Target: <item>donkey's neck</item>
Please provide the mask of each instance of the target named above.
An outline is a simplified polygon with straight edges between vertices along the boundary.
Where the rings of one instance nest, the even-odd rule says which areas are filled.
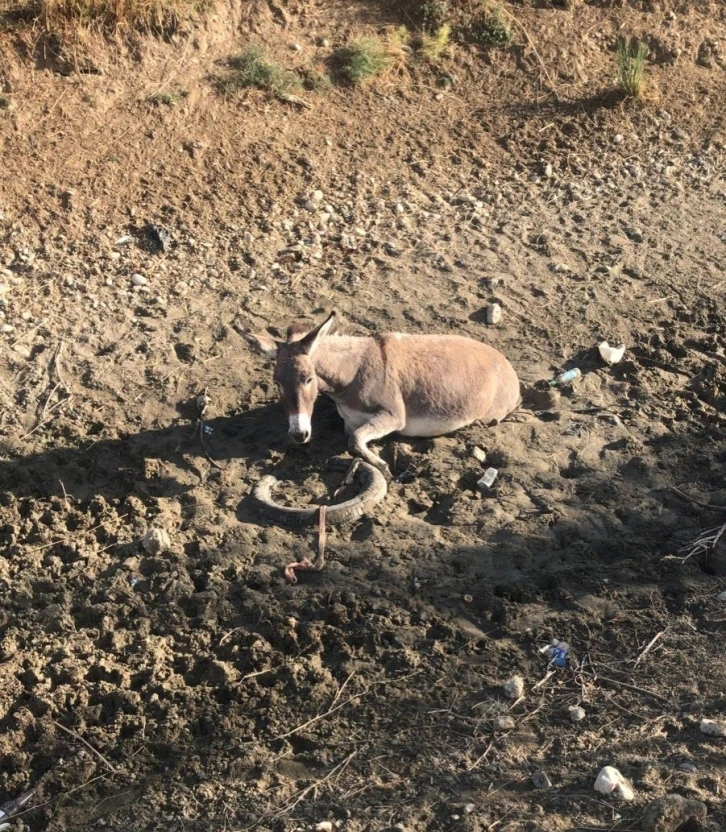
[[[362,337],[338,335],[331,335],[324,339],[313,355],[315,369],[321,391],[335,396],[343,392],[354,380],[358,372],[364,352],[369,346],[371,339],[367,337]]]

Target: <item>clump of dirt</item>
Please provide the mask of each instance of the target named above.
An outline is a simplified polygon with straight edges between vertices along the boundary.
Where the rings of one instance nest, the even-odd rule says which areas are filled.
[[[0,291],[2,320],[0,506],[0,803],[35,790],[15,829],[260,829],[435,830],[633,828],[649,801],[673,792],[706,805],[703,832],[724,828],[722,740],[699,732],[701,718],[724,716],[722,549],[693,552],[696,536],[724,521],[724,367],[726,363],[723,74],[702,62],[704,40],[722,42],[726,23],[720,3],[507,5],[519,24],[512,42],[494,50],[458,47],[435,68],[417,64],[361,89],[307,91],[307,108],[253,89],[225,98],[214,83],[223,60],[259,42],[280,66],[303,73],[355,36],[407,23],[407,6],[295,4],[230,5],[167,42],[143,39],[111,49],[91,40],[84,53],[98,72],[32,52],[4,33],[0,77],[13,106],[0,112],[0,139],[10,172],[0,180]],[[247,500],[255,481],[273,471],[295,502],[323,501],[341,482],[333,460],[347,451],[341,421],[330,402],[317,403],[310,446],[291,445],[267,361],[251,352],[234,327],[281,332],[295,316],[317,319],[335,306],[353,331],[459,332],[490,342],[510,357],[527,391],[522,419],[430,440],[386,439],[379,447],[397,477],[384,502],[356,526],[328,531],[327,568],[287,586],[281,567],[312,554],[315,534],[262,525]],[[647,100],[631,103],[614,94],[615,40],[624,29],[650,44]],[[636,789],[633,804],[597,796],[591,785],[604,765],[615,765]],[[627,347],[623,362],[608,368],[596,352],[601,340]],[[583,373],[573,386],[549,389],[548,380],[573,365]],[[523,699],[507,700],[502,686],[515,673],[526,680]],[[551,663],[548,648],[556,638],[569,646],[563,667]],[[169,533],[158,552],[142,544],[151,527]],[[500,471],[491,489],[476,486],[485,466]],[[202,427],[195,402],[205,388],[211,400]],[[502,305],[501,324],[485,324],[491,301]],[[531,775],[545,771],[551,787],[537,789]]]

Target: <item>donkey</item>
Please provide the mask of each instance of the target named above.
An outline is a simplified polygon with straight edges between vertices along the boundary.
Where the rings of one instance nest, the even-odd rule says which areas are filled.
[[[289,434],[297,443],[308,443],[311,438],[311,417],[318,393],[323,392],[332,398],[344,422],[351,453],[379,469],[390,482],[391,474],[387,464],[368,448],[368,443],[396,432],[408,437],[430,437],[450,433],[478,419],[495,426],[521,404],[520,385],[513,367],[503,354],[492,347],[465,337],[453,335],[412,335],[393,333],[362,337],[333,334],[337,314],[333,311],[324,322],[312,329],[296,321],[288,328],[286,341],[280,341],[267,334],[240,333],[250,344],[275,361],[274,377],[289,421]]]

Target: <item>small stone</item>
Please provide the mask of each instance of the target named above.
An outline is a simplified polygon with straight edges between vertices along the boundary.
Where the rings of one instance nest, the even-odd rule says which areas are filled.
[[[317,42],[319,46],[323,48],[327,48],[330,46],[330,42],[327,38],[321,37],[320,39],[319,37]]]
[[[616,134],[613,140],[615,144],[619,144],[623,142],[624,138],[625,137],[621,134]]]
[[[532,776],[532,781],[534,786],[539,789],[550,788],[552,785],[552,783],[546,772],[542,771],[536,771]]]
[[[502,307],[497,303],[492,303],[487,307],[486,314],[486,320],[489,325],[496,325],[501,321],[502,313]]]
[[[629,801],[633,800],[635,796],[633,789],[628,782],[616,768],[609,766],[605,766],[599,773],[594,784],[594,789],[602,794],[609,794],[614,793],[624,800]]]
[[[513,675],[504,685],[504,691],[506,696],[511,699],[518,699],[524,694],[524,679],[519,675]]]
[[[334,826],[331,821],[322,821],[317,824],[315,828],[316,832],[333,832]]]
[[[637,228],[629,228],[626,233],[627,233],[631,240],[638,243],[643,242],[644,237],[642,231]]]
[[[726,591],[722,591],[717,597],[717,600],[722,602],[726,602]]]
[[[148,284],[148,280],[145,276],[138,273],[131,274],[131,281],[134,286],[145,286]]]
[[[551,178],[553,175],[553,167],[551,163],[546,163],[543,168],[543,173],[546,178]]]
[[[478,446],[474,446],[472,450],[472,454],[476,460],[483,464],[486,462],[487,455],[485,450]]]
[[[298,53],[302,50],[302,46],[298,43],[294,43],[290,45],[291,52],[292,51]]]
[[[706,819],[707,811],[706,805],[700,801],[687,799],[678,794],[671,794],[659,798],[649,803],[644,812],[641,823],[641,827],[644,832],[676,832],[690,822],[689,826],[698,824]]]
[[[505,715],[499,715],[494,718],[492,725],[495,732],[501,732],[513,729],[515,726],[515,721],[511,716]]]
[[[582,707],[578,706],[573,706],[568,709],[569,717],[573,723],[577,723],[583,720],[586,716],[586,712]]]
[[[474,812],[476,808],[475,804],[471,803],[469,803],[464,806],[464,813],[468,815],[473,813]]]
[[[0,333],[4,334],[8,334],[13,332],[14,330],[14,326],[10,324],[5,323],[0,326]]]
[[[189,284],[184,281],[179,281],[173,288],[173,292],[178,295],[183,296],[187,294],[190,289]]]
[[[142,539],[142,547],[150,554],[159,554],[169,549],[171,545],[171,540],[168,533],[165,529],[158,527],[152,527],[146,533]]]
[[[726,737],[726,719],[711,719],[705,718],[701,720],[700,727],[700,731],[708,736],[721,737]]]
[[[684,761],[679,764],[678,767],[679,770],[684,771],[691,773],[698,770],[696,765],[689,761]]]

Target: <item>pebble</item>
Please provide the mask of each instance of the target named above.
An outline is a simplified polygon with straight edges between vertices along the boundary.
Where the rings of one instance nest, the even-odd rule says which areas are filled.
[[[536,771],[532,776],[532,781],[534,786],[539,789],[550,788],[552,785],[552,783],[546,772],[542,771]]]
[[[573,706],[568,709],[569,717],[573,723],[577,723],[583,720],[586,716],[586,712],[582,707],[578,706]]]
[[[475,804],[471,803],[467,803],[464,807],[464,813],[468,815],[473,813],[474,812],[476,808]]]
[[[613,139],[615,143],[615,144],[619,144],[623,142],[624,138],[625,137],[621,134],[616,134]]]
[[[189,292],[190,288],[189,284],[184,281],[179,281],[173,288],[173,292],[178,295],[183,296]]]
[[[171,539],[168,533],[165,529],[158,527],[152,527],[146,533],[142,539],[142,547],[150,554],[159,554],[169,549],[171,545]]]
[[[502,313],[502,307],[497,303],[492,303],[487,307],[486,314],[486,320],[488,324],[493,325],[497,324],[501,321]]]
[[[700,731],[708,736],[721,737],[726,737],[726,719],[713,719],[703,718],[700,723]]]
[[[13,332],[15,328],[14,327],[13,325],[9,324],[5,323],[7,324],[2,324],[0,327],[0,333],[4,334],[8,334]]]
[[[301,51],[302,50],[302,46],[298,43],[294,43],[290,45],[290,47],[291,51],[296,52],[296,53]]]
[[[689,761],[684,761],[679,764],[678,767],[679,770],[689,772],[694,772],[698,770],[696,765]]]
[[[550,178],[553,176],[553,169],[552,164],[548,163],[544,165],[543,172],[545,177]]]
[[[515,721],[511,716],[505,715],[499,715],[494,718],[492,725],[495,732],[501,732],[513,729],[515,726]]]
[[[633,789],[628,782],[616,768],[609,766],[605,766],[599,773],[594,784],[594,789],[602,794],[608,794],[615,793],[624,800],[629,801],[633,800],[635,796]]]
[[[476,460],[483,464],[486,460],[486,451],[478,446],[474,446],[472,450],[472,454]]]
[[[524,679],[519,675],[513,675],[504,685],[504,692],[507,697],[511,699],[518,699],[524,694]]]
[[[700,823],[706,820],[707,806],[700,801],[687,799],[677,794],[669,794],[654,800],[646,807],[641,820],[641,827],[644,832],[675,832],[689,824],[689,828],[700,828]]]
[[[145,276],[138,273],[131,274],[131,281],[134,286],[145,286],[148,284],[148,280]]]
[[[334,826],[331,821],[322,821],[317,824],[315,828],[316,832],[333,832]]]
[[[726,602],[726,591],[722,591],[717,597],[717,600],[722,602]]]
[[[326,48],[330,46],[330,42],[327,38],[321,37],[323,38],[319,38],[317,42],[320,47]]]

